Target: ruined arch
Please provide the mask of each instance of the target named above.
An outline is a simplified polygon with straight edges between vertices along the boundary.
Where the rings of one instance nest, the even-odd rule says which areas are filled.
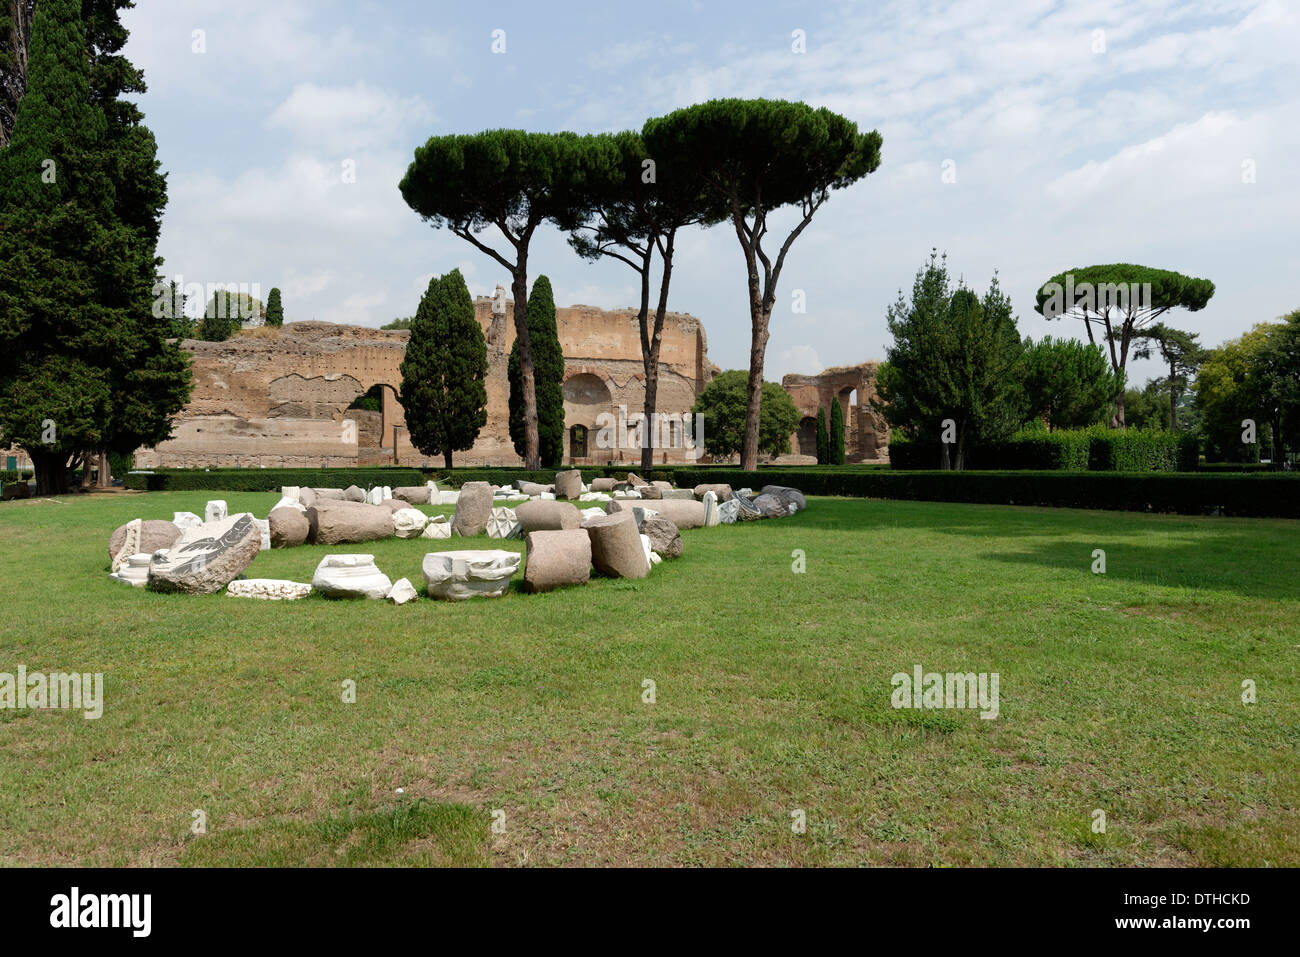
[[[571,371],[565,378],[563,386],[568,457],[570,461],[592,458],[601,414],[613,412],[613,397],[616,388],[611,377],[586,368],[580,368]]]
[[[816,435],[816,418],[812,416],[806,416],[801,420],[794,445],[795,450],[798,454],[816,456],[817,452]]]

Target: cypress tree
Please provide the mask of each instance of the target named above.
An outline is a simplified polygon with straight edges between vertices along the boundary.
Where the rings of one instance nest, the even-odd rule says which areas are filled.
[[[471,296],[459,269],[431,281],[410,324],[410,336],[401,366],[402,381],[399,393],[412,443],[424,455],[443,454],[446,469],[452,469],[454,451],[470,449],[487,419],[485,378],[489,369],[484,335],[476,319]]]
[[[563,387],[564,375],[564,358],[559,341],[553,293],[549,280],[545,275],[537,277],[528,300],[526,320],[534,369],[540,461],[544,468],[553,468],[562,464],[565,432]],[[509,413],[509,430],[515,450],[521,457],[525,456],[524,400],[517,338],[508,359],[508,375],[510,387]]]
[[[837,397],[832,399],[829,430],[829,464],[836,465],[845,465],[845,457],[844,418],[842,409]]]
[[[825,410],[819,407],[817,416],[816,433],[816,451],[817,461],[819,465],[829,464],[829,435],[827,430]]]
[[[147,91],[143,73],[121,54],[129,35],[119,18],[119,10],[134,7],[133,0],[83,0],[82,9],[91,62],[90,103],[102,112],[106,122],[102,160],[114,194],[109,228],[124,231],[121,275],[97,295],[113,306],[119,336],[110,371],[113,397],[100,456],[100,485],[110,484],[110,457],[124,458],[142,446],[153,446],[171,435],[173,418],[191,395],[191,373],[188,356],[174,343],[167,342],[176,331],[175,317],[165,308],[170,285],[156,275],[163,264],[156,251],[166,201],[166,177],[157,158],[157,143],[137,105],[123,97]]]
[[[267,300],[265,318],[265,325],[276,328],[283,327],[284,317],[280,288],[276,287],[271,289]]]
[[[171,433],[171,417],[188,400],[190,375],[187,357],[167,339],[176,329],[156,285],[156,244],[166,195],[154,139],[137,107],[119,97],[144,89],[142,74],[118,54],[128,37],[117,16],[130,0],[43,0],[33,18],[26,79],[11,146],[0,154],[0,426],[4,439],[21,445],[31,454],[42,495],[65,491],[69,469],[98,455],[101,483],[108,484],[110,453],[129,454],[142,444],[153,445]]]
[[[118,279],[130,282],[128,236],[103,224],[111,219],[112,188],[102,169],[101,154],[105,133],[104,115],[90,104],[89,62],[79,0],[43,0],[35,13],[30,44],[26,93],[20,103],[10,146],[0,153],[0,430],[4,443],[21,445],[33,459],[39,495],[66,492],[68,471],[88,449],[104,449],[113,383],[109,372],[119,341],[112,306],[98,295]]]

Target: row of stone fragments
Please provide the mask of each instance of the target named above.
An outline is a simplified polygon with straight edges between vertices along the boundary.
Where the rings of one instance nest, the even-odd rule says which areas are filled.
[[[328,596],[386,597],[401,603],[417,596],[406,578],[394,584],[374,566],[372,555],[331,555],[322,560],[311,583],[240,577],[261,549],[306,543],[339,544],[396,536],[448,538],[453,534],[524,538],[528,555],[523,588],[534,592],[587,581],[592,568],[609,577],[644,577],[654,562],[682,554],[679,529],[789,515],[805,507],[804,497],[796,489],[768,486],[756,497],[747,489],[735,493],[726,485],[698,486],[694,491],[623,483],[608,492],[579,483],[562,490],[569,497],[603,496],[606,506],[580,509],[547,487],[502,489],[484,482],[468,483],[458,492],[440,492],[435,485],[397,489],[343,490],[285,488],[267,520],[257,520],[250,512],[227,516],[225,501],[209,501],[204,519],[190,512],[177,512],[172,522],[138,519],[117,528],[109,540],[112,579],[156,590],[206,594],[226,588],[230,595],[284,600],[302,597],[314,589]],[[521,560],[517,553],[500,550],[429,553],[422,566],[429,596],[452,599],[504,593]],[[456,504],[454,521],[428,517],[413,504]],[[493,506],[500,498],[530,498],[515,508]],[[660,493],[652,504],[635,505],[629,500],[651,498]]]

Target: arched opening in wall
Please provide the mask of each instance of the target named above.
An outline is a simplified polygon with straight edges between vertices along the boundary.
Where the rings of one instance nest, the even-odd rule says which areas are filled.
[[[802,418],[797,435],[797,451],[799,455],[816,456],[817,452],[816,441],[816,421],[814,417],[809,416]]]
[[[398,437],[405,427],[404,415],[394,387],[385,383],[376,383],[352,401],[343,418],[354,421],[356,430],[357,459],[358,465],[377,464],[392,464],[398,461]]]
[[[603,413],[612,413],[612,396],[606,381],[595,373],[583,372],[569,376],[564,383],[565,424],[569,432],[569,457],[571,461],[590,460],[588,464],[594,463],[597,458],[608,462],[617,454],[617,450],[604,450],[594,448],[592,432],[599,432],[598,417]],[[582,426],[585,441],[579,447],[575,441],[577,435],[574,426]]]
[[[574,425],[569,429],[570,435],[570,459],[586,458],[588,454],[589,431],[587,427],[582,425]]]
[[[859,455],[859,444],[857,440],[857,433],[859,418],[856,401],[857,397],[857,390],[851,387],[845,387],[838,395],[844,419],[844,445],[846,461],[851,461]]]

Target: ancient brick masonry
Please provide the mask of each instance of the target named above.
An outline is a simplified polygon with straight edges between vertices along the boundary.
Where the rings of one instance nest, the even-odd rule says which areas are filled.
[[[798,431],[791,437],[792,455],[779,460],[792,462],[816,462],[816,420],[818,409],[824,409],[828,428],[830,423],[830,408],[832,399],[838,397],[844,414],[845,426],[845,462],[858,462],[888,459],[889,427],[872,407],[869,401],[876,396],[875,378],[880,362],[866,362],[857,365],[830,368],[817,375],[790,374],[783,377],[781,386],[791,397],[799,413],[801,421]]]
[[[411,445],[396,392],[402,382],[399,369],[409,332],[316,322],[287,323],[276,336],[265,329],[218,343],[188,340],[182,344],[194,359],[195,385],[192,401],[178,416],[171,440],[136,453],[136,467],[300,467],[387,464],[440,467],[441,457],[424,457]],[[597,418],[601,413],[640,412],[644,402],[644,378],[635,310],[607,311],[580,305],[557,310],[557,324],[565,358],[566,461],[587,464],[640,461],[640,449],[597,449]],[[488,345],[488,421],[473,449],[454,455],[458,465],[522,465],[509,440],[507,362],[514,336],[513,303],[505,302],[506,314],[492,314],[492,300],[481,296],[474,305]],[[668,314],[662,342],[657,406],[664,413],[686,413],[717,370],[709,361],[704,324],[688,314]],[[383,386],[380,412],[349,409],[350,402],[376,385]],[[685,461],[682,449],[656,449],[655,462]]]

